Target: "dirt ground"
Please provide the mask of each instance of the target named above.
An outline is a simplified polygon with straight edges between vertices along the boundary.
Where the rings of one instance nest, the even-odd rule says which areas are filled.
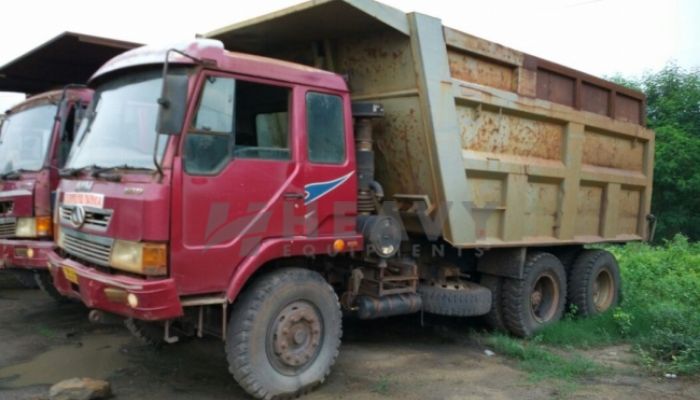
[[[589,356],[613,368],[614,373],[572,386],[562,382],[533,382],[526,373],[518,370],[515,362],[498,355],[488,357],[476,336],[468,333],[466,322],[457,323],[431,319],[422,328],[418,316],[368,322],[346,321],[342,348],[338,362],[328,380],[322,387],[304,398],[309,400],[332,399],[534,399],[557,398],[594,399],[700,399],[700,382],[696,379],[665,379],[646,375],[633,365],[633,358],[624,346],[587,352]],[[249,399],[228,374],[222,343],[217,340],[192,340],[157,351],[141,345],[121,325],[107,326],[88,323],[86,309],[79,304],[57,305],[40,291],[20,289],[9,277],[0,275],[0,400],[45,399],[51,384],[72,377],[106,378],[112,383],[116,400]]]

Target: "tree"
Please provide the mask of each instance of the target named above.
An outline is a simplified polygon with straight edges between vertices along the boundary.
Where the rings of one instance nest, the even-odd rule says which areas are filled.
[[[674,64],[669,64],[659,72],[647,74],[640,79],[612,78],[616,82],[645,92],[647,99],[648,126],[656,132],[656,154],[652,211],[658,219],[657,238],[670,238],[677,233],[682,233],[694,240],[700,240],[700,69],[686,70]]]

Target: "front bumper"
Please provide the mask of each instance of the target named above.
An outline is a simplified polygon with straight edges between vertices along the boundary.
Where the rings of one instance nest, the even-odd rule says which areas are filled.
[[[140,279],[122,275],[112,275],[84,265],[72,260],[63,258],[52,250],[48,255],[48,263],[55,287],[62,295],[82,301],[87,307],[141,320],[151,321],[168,320],[183,316],[183,311],[174,280],[170,278],[154,280]],[[127,298],[128,294],[133,294],[139,300],[136,306],[129,305]]]
[[[48,253],[52,251],[55,244],[51,241],[27,240],[20,240],[0,239],[0,269],[7,268],[14,268],[34,270],[40,269],[43,270],[47,269]]]

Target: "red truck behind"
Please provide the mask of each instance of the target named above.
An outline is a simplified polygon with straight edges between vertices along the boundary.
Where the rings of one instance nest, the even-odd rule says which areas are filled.
[[[37,284],[46,292],[58,300],[65,300],[55,291],[47,269],[47,252],[53,248],[53,195],[59,183],[58,170],[63,167],[71,147],[77,127],[92,97],[92,89],[82,88],[48,92],[35,96],[17,105],[6,112],[6,117],[0,129],[0,239],[0,269],[10,269],[24,285],[31,287]]]

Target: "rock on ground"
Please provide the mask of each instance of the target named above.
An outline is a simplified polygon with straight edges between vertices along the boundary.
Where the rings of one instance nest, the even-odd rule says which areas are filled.
[[[105,399],[111,396],[111,387],[109,382],[101,380],[96,380],[88,378],[75,378],[63,381],[54,385],[50,388],[49,395],[50,400],[92,400]]]

